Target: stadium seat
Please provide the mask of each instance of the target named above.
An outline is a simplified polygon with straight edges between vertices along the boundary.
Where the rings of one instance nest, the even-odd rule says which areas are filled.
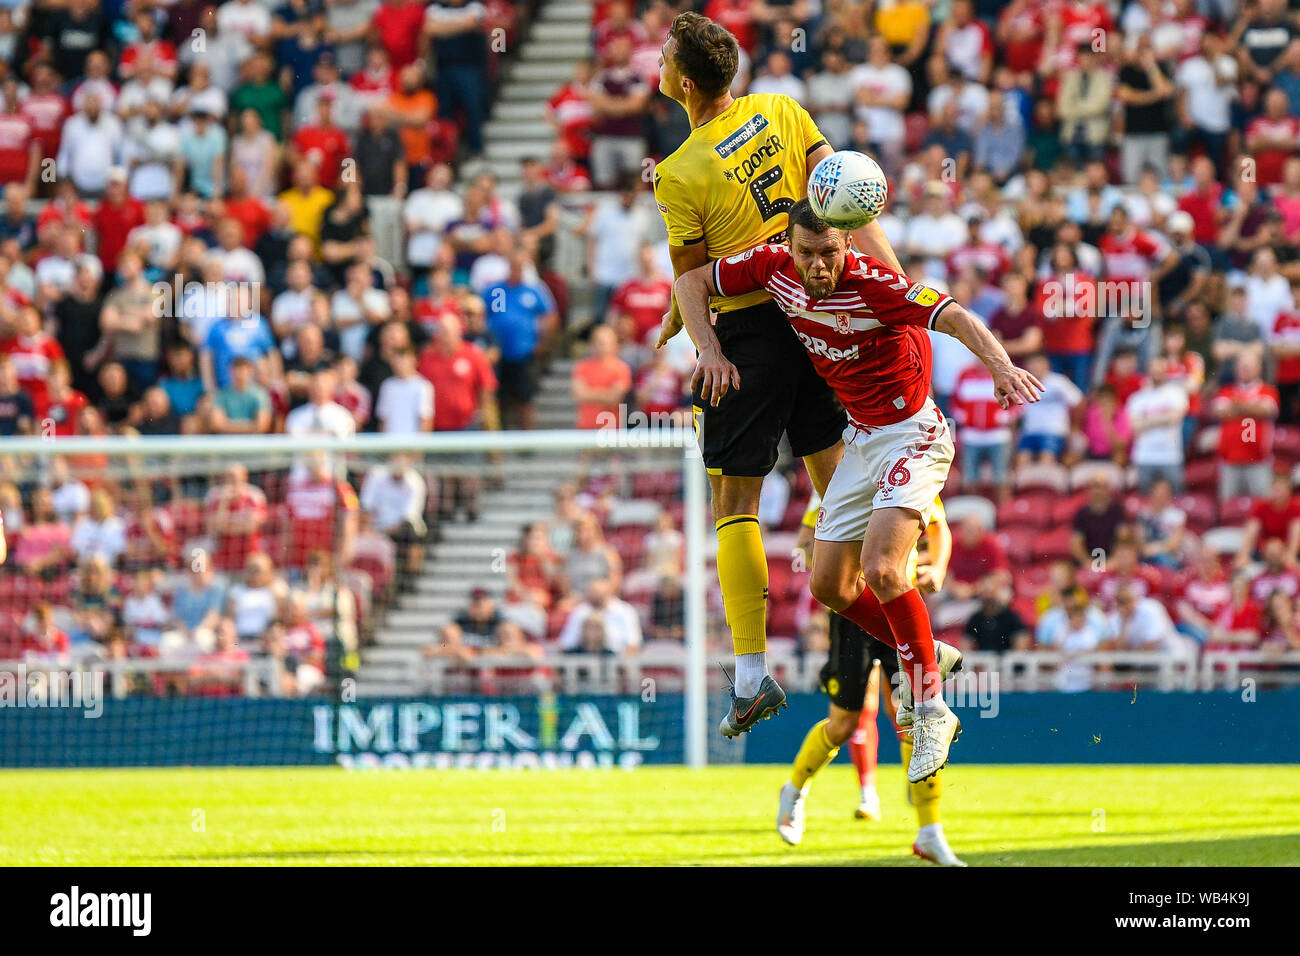
[[[1213,553],[1223,556],[1236,555],[1240,550],[1244,535],[1244,529],[1239,526],[1235,527],[1221,526],[1208,530],[1202,537],[1202,545]]]
[[[905,134],[904,147],[909,153],[918,151],[929,132],[930,126],[928,116],[924,112],[916,111],[905,115]]]
[[[1048,463],[1031,463],[1016,469],[1013,478],[1013,487],[1018,491],[1036,489],[1057,492],[1066,492],[1069,488],[1069,473],[1064,466]]]
[[[1221,524],[1231,526],[1244,525],[1254,504],[1254,499],[1247,496],[1237,496],[1221,503],[1219,511],[1219,520]]]
[[[969,515],[974,514],[980,518],[985,528],[991,530],[997,527],[998,510],[992,501],[982,496],[976,495],[961,495],[950,499],[944,499],[945,511],[950,525],[956,526]]]
[[[792,601],[783,601],[773,604],[769,603],[767,623],[769,635],[773,637],[792,637],[797,636],[799,630],[798,623],[798,606]]]
[[[1300,459],[1300,427],[1279,425],[1274,430],[1273,445],[1274,455],[1288,466],[1294,466]]]
[[[1072,529],[1068,526],[1038,532],[1034,536],[1031,546],[1031,553],[1034,560],[1041,561],[1051,561],[1067,559],[1071,556]]]
[[[997,534],[1006,549],[1009,562],[1013,565],[1023,565],[1030,562],[1035,540],[1040,535],[1040,529],[1020,526],[998,530]]]
[[[1103,475],[1107,477],[1111,484],[1117,491],[1126,486],[1126,476],[1124,471],[1119,465],[1109,461],[1083,461],[1073,466],[1069,471],[1069,486],[1071,490],[1085,490],[1095,475]]]
[[[997,526],[1001,528],[1016,526],[1039,528],[1049,526],[1051,522],[1052,507],[1054,500],[1053,496],[1045,493],[1032,491],[1022,494],[1018,494],[1002,502],[997,509]]]
[[[1087,491],[1073,493],[1063,497],[1057,498],[1052,505],[1050,522],[1053,527],[1069,526],[1078,512],[1088,501]]]
[[[1219,521],[1217,500],[1211,495],[1203,493],[1188,493],[1178,497],[1173,501],[1177,507],[1184,511],[1187,517],[1187,525],[1188,529],[1199,535]]]
[[[1186,487],[1189,491],[1215,493],[1219,484],[1219,475],[1218,462],[1216,458],[1207,459],[1190,462],[1185,466],[1184,474]]]
[[[616,501],[610,510],[605,523],[606,528],[611,529],[619,528],[629,525],[641,525],[652,527],[663,512],[663,505],[655,499],[634,499]]]

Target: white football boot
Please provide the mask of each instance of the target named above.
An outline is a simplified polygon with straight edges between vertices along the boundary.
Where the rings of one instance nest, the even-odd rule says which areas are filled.
[[[777,824],[777,831],[783,841],[792,846],[798,846],[803,839],[805,824],[805,803],[806,791],[796,788],[792,783],[787,781],[780,790]]]
[[[957,857],[947,842],[941,829],[937,833],[923,835],[919,834],[912,848],[914,855],[923,859],[941,866],[958,867],[964,867],[968,865]]]
[[[896,715],[897,725],[901,728],[911,727],[914,717],[914,699],[908,672],[896,650],[896,658],[901,678],[899,684],[899,700]],[[935,650],[941,683],[951,674],[960,671],[963,665],[963,655],[959,649],[942,641],[935,640]]]
[[[922,701],[917,707],[911,730],[914,749],[908,769],[908,779],[910,783],[918,783],[936,773],[947,763],[950,746],[961,731],[961,722],[939,694],[927,701]]]

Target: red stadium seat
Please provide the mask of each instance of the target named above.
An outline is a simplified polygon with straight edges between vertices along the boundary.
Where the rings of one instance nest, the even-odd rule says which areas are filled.
[[[1300,426],[1279,426],[1274,429],[1273,448],[1276,457],[1290,466],[1300,462]]]
[[[1076,514],[1088,502],[1088,493],[1085,491],[1055,498],[1052,507],[1050,524],[1055,527],[1070,526]]]
[[[1025,527],[1044,527],[1050,525],[1053,497],[1041,492],[1028,492],[1015,495],[998,506],[997,515],[997,527],[1004,528],[1016,526]]]
[[[913,153],[919,150],[930,129],[928,117],[924,112],[917,111],[905,115],[905,150],[909,153]]]
[[[1254,499],[1246,496],[1240,496],[1229,499],[1221,504],[1219,514],[1219,524],[1229,526],[1246,524],[1250,511],[1254,504]]]
[[[1211,495],[1203,493],[1190,493],[1177,497],[1173,503],[1179,508],[1184,511],[1187,517],[1187,528],[1199,535],[1218,522],[1218,506],[1216,498]]]
[[[1203,460],[1189,462],[1185,467],[1185,479],[1187,490],[1194,492],[1203,492],[1216,493],[1219,483],[1219,471],[1217,457]]]
[[[1071,550],[1072,530],[1068,525],[1041,532],[1035,535],[1031,545],[1031,553],[1034,560],[1041,561],[1051,561],[1067,559],[1071,556]]]
[[[769,637],[795,637],[798,633],[798,606],[792,601],[781,601],[774,603],[769,603],[767,625]]]
[[[1031,560],[1035,539],[1041,535],[1041,529],[1021,526],[1013,527],[1001,529],[996,533],[1006,548],[1008,560],[1014,565],[1024,565]]]

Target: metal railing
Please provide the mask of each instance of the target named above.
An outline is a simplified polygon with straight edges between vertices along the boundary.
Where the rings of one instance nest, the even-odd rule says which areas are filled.
[[[65,685],[74,677],[82,683],[99,675],[112,698],[122,699],[142,690],[135,683],[135,678],[160,676],[205,681],[220,681],[233,688],[237,681],[243,695],[251,697],[281,697],[282,673],[279,661],[272,658],[255,658],[244,661],[208,661],[190,658],[153,658],[97,659],[75,662],[34,655],[31,659],[0,661],[0,685],[10,684],[10,693],[22,693],[29,698],[54,692],[58,685]]]

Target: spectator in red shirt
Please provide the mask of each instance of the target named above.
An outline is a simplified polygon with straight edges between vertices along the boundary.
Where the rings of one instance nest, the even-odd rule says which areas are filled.
[[[1255,182],[1262,186],[1273,185],[1281,182],[1284,164],[1289,157],[1295,154],[1300,135],[1300,119],[1291,114],[1287,93],[1281,88],[1275,87],[1268,90],[1264,97],[1264,112],[1249,122],[1246,128],[1245,143],[1246,150],[1255,160]]]
[[[146,212],[144,204],[129,194],[127,187],[128,178],[125,169],[118,168],[109,172],[105,194],[94,214],[93,225],[99,240],[97,252],[106,274],[112,274],[116,269],[119,256],[127,244],[127,238],[133,229],[146,224]]]
[[[623,319],[628,319],[632,322],[631,338],[638,344],[644,344],[650,332],[659,330],[663,316],[671,306],[672,281],[660,271],[655,248],[649,244],[640,248],[638,274],[616,290],[610,301],[609,323],[616,328],[621,328]]]
[[[1214,619],[1204,647],[1205,651],[1227,651],[1249,649],[1258,645],[1262,638],[1264,623],[1262,611],[1250,595],[1250,578],[1244,573],[1238,573],[1232,580],[1230,601],[1224,605]]]
[[[1211,404],[1211,414],[1220,424],[1219,450],[1220,462],[1220,499],[1225,500],[1242,495],[1264,497],[1268,494],[1272,475],[1272,441],[1273,423],[1279,412],[1278,392],[1274,387],[1262,381],[1260,359],[1253,353],[1241,353],[1235,361],[1235,381],[1219,389]]]
[[[250,194],[247,173],[241,166],[232,164],[229,173],[229,194],[224,201],[225,216],[239,222],[243,228],[244,246],[251,249],[257,246],[258,242],[271,226],[272,216],[270,210],[261,198]]]
[[[1300,548],[1300,500],[1294,496],[1292,479],[1286,472],[1277,472],[1272,477],[1270,494],[1268,498],[1256,501],[1252,506],[1245,526],[1241,549],[1236,557],[1236,566],[1244,567],[1272,541],[1277,540],[1283,543],[1287,565],[1295,565]]]
[[[58,76],[50,65],[41,63],[36,65],[32,74],[31,91],[22,99],[21,109],[32,125],[45,157],[57,157],[59,150],[64,124],[71,114],[70,104],[65,96],[58,90]]]
[[[1176,624],[1179,630],[1204,644],[1215,625],[1215,619],[1232,600],[1232,586],[1216,554],[1208,549],[1202,549],[1194,576],[1185,582],[1175,602]]]
[[[56,656],[68,653],[70,643],[68,635],[55,624],[54,609],[49,603],[41,602],[33,610],[35,620],[33,628],[24,634],[22,645],[24,653],[40,656]]]
[[[26,306],[19,310],[14,334],[0,340],[0,352],[9,356],[13,362],[21,388],[29,394],[35,407],[38,411],[46,406],[51,364],[64,358],[63,350],[56,339],[44,331],[41,312],[33,306]]]
[[[1288,565],[1285,543],[1278,539],[1271,539],[1262,547],[1264,561],[1263,568],[1251,579],[1251,597],[1262,608],[1273,594],[1280,591],[1293,600],[1300,592],[1300,576],[1293,565]]]
[[[66,359],[58,359],[51,363],[43,404],[36,407],[37,420],[36,425],[38,433],[45,436],[72,436],[80,433],[81,413],[90,405],[86,395],[72,387],[71,369]]]
[[[959,374],[951,400],[953,417],[958,424],[957,443],[962,452],[961,471],[966,481],[976,483],[982,482],[981,470],[985,463],[989,464],[992,485],[1001,493],[1007,492],[1007,474],[1011,443],[1011,424],[1015,415],[1014,407],[1002,408],[995,396],[993,379],[983,364],[975,363]]]
[[[547,104],[546,119],[555,129],[558,138],[568,146],[568,158],[582,162],[586,162],[590,149],[591,130],[595,120],[595,113],[590,101],[588,90],[594,71],[594,65],[590,60],[581,59],[574,63],[573,79],[559,88]]]
[[[1096,313],[1096,282],[1092,275],[1080,268],[1074,246],[1062,241],[1053,248],[1051,259],[1052,275],[1038,286],[1035,303],[1043,317],[1043,350],[1047,352],[1053,370],[1070,378],[1077,387],[1087,391],[1091,386],[1094,317]]]
[[[618,421],[618,409],[632,387],[632,373],[626,362],[618,357],[618,337],[609,325],[599,325],[591,331],[589,356],[576,363],[572,372],[572,395],[577,404],[576,428],[591,429],[606,426],[611,413]]]
[[[419,48],[425,16],[425,7],[414,0],[389,0],[379,7],[372,20],[372,27],[380,43],[387,51],[392,68],[397,71],[414,62],[419,55]]]
[[[356,533],[358,501],[355,493],[346,480],[336,479],[331,472],[332,463],[326,453],[318,452],[309,457],[306,474],[297,480],[291,479],[285,499],[288,529],[285,567],[305,568],[308,555],[318,549],[337,554],[342,565],[350,560]]]
[[[990,323],[991,329],[1013,359],[1021,360],[1042,350],[1044,341],[1043,328],[1045,322],[1041,309],[1037,303],[1030,302],[1028,297],[1029,287],[1027,279],[1022,273],[1013,271],[1005,273],[1000,283],[1004,298],[1003,304],[993,316]]]
[[[957,534],[953,536],[952,551],[944,588],[957,600],[967,600],[975,596],[976,590],[981,581],[991,575],[1010,582],[1009,562],[1004,548],[1000,540],[986,529],[982,517],[972,512],[961,520]]]
[[[204,503],[205,527],[207,533],[215,538],[212,560],[216,569],[225,572],[238,571],[244,567],[250,555],[262,551],[263,529],[268,516],[267,501],[262,490],[249,483],[246,466],[234,463],[226,469],[222,483],[210,490]]]
[[[1130,589],[1136,599],[1159,595],[1162,584],[1161,574],[1152,566],[1140,563],[1138,547],[1131,540],[1116,541],[1110,550],[1100,555],[1102,569],[1092,580],[1091,586],[1106,611],[1113,610],[1119,593],[1122,588]]]
[[[317,123],[299,127],[291,139],[291,162],[295,164],[303,160],[311,161],[317,167],[319,184],[328,189],[334,189],[337,184],[342,162],[351,153],[351,145],[347,135],[333,120],[334,94],[332,90],[323,90],[317,98]]]
[[[420,356],[418,372],[434,385],[434,426],[436,431],[459,431],[486,424],[490,427],[496,423],[495,393],[497,382],[490,363],[480,347],[464,340],[461,319],[453,313],[445,312],[441,316],[430,343]]]
[[[0,182],[5,184],[15,182],[24,184],[29,192],[35,188],[37,171],[40,165],[42,147],[29,117],[23,114],[17,98],[17,84],[12,77],[4,83],[4,106],[0,116]]]

